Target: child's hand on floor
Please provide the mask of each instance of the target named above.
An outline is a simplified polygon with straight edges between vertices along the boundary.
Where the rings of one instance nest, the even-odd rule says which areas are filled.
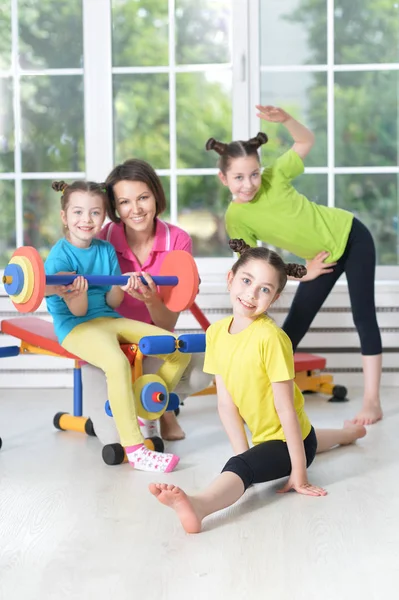
[[[299,493],[304,495],[317,496],[324,496],[328,494],[323,488],[315,486],[309,483],[306,476],[298,476],[291,473],[289,479],[283,488],[279,489],[277,493],[285,493],[293,490]]]

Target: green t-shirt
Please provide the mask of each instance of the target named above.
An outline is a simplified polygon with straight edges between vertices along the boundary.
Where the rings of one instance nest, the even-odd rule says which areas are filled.
[[[310,201],[293,187],[291,180],[305,171],[302,160],[294,150],[290,150],[278,158],[272,166],[264,169],[261,187],[252,201],[245,203],[231,202],[225,216],[226,229],[230,238],[241,238],[251,246],[256,246],[258,240],[288,251],[297,256],[310,261],[321,251],[328,251],[330,255],[325,262],[335,262],[341,257],[345,250],[353,219],[353,214],[342,209],[320,205]]]

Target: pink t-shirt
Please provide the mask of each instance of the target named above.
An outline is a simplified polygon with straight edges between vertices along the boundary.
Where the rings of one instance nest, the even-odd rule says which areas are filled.
[[[115,249],[120,267],[122,273],[146,271],[152,276],[159,275],[161,265],[167,253],[173,250],[184,250],[192,254],[192,241],[189,235],[183,230],[176,226],[167,223],[157,218],[156,222],[155,237],[152,249],[145,263],[141,266],[129,246],[126,239],[123,223],[108,223],[101,231],[98,237],[111,243]],[[144,303],[125,293],[125,297],[117,312],[124,317],[147,323],[152,323],[149,312]]]

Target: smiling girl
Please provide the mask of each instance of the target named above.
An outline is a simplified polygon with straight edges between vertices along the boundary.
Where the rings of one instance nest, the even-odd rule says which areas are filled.
[[[83,275],[121,275],[120,269],[114,248],[109,242],[95,238],[100,233],[106,214],[105,204],[106,198],[104,186],[93,182],[76,181],[69,186],[64,182],[54,182],[52,188],[61,192],[61,218],[66,231],[65,237],[59,240],[51,250],[45,264],[46,275],[51,275],[61,272],[75,272],[78,276],[70,286],[47,288],[47,307],[53,319],[55,331],[59,342],[69,352],[102,370],[107,378],[108,397],[121,443],[124,447],[130,464],[139,470],[166,472],[172,471],[179,461],[178,456],[150,451],[144,445],[144,439],[138,424],[133,393],[130,363],[120,348],[120,343],[138,343],[141,337],[148,335],[165,335],[170,333],[153,325],[121,317],[115,310],[123,301],[125,294],[137,287],[137,278],[131,275],[126,286],[89,286]],[[191,357],[179,352],[160,356],[161,363],[157,374],[163,379],[169,392],[175,388]]]

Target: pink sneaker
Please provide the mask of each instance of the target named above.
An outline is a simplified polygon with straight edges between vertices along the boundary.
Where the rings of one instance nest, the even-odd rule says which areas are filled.
[[[153,472],[165,472],[165,473],[173,471],[180,459],[179,457],[173,454],[168,454],[152,451],[146,448],[143,443],[139,445],[125,447],[126,454],[129,462],[135,469]]]

